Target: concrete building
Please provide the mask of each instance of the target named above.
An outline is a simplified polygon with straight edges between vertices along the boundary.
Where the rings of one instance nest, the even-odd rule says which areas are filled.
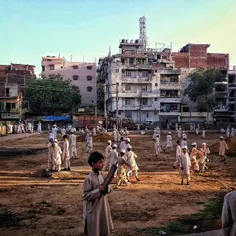
[[[49,78],[54,75],[60,74],[65,81],[70,81],[74,85],[78,86],[80,88],[81,98],[82,99],[81,104],[96,104],[97,97],[96,88],[96,63],[67,62],[65,58],[61,57],[49,56],[45,56],[47,57],[42,57],[41,66],[42,64],[42,70],[41,74],[47,78]]]
[[[229,121],[231,123],[235,123],[236,121],[236,68],[232,69],[234,70],[229,70],[228,73],[228,103]]]
[[[22,102],[22,94],[20,90],[20,86],[18,84],[14,83],[0,83],[0,108],[1,108],[0,112],[0,116],[1,120],[8,121],[16,121],[21,120],[22,114],[22,106],[21,108]]]
[[[180,70],[174,68],[174,63],[171,58],[171,53],[170,49],[157,50],[149,49],[143,52],[143,43],[139,40],[121,40],[119,47],[120,49],[120,53],[112,56],[110,55],[100,60],[98,70],[98,77],[102,83],[106,83],[106,103],[109,116],[115,117],[117,113],[120,121],[125,118],[131,119],[136,123],[142,123],[147,121],[161,123],[164,127],[173,123],[179,122],[181,97],[180,91],[181,89],[179,76],[181,72]],[[102,94],[97,97],[102,99]]]

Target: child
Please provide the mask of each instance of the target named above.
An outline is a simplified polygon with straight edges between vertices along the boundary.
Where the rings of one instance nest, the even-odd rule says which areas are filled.
[[[84,221],[85,225],[84,228],[84,232],[85,236],[97,236],[106,235],[110,234],[113,227],[110,210],[108,202],[107,195],[106,195],[109,191],[109,186],[103,186],[104,176],[101,171],[103,167],[104,162],[104,158],[102,154],[98,152],[94,152],[89,155],[88,162],[92,169],[92,170],[86,178],[83,185],[83,193]]]
[[[123,183],[127,185],[128,185],[127,171],[127,167],[130,167],[129,163],[127,162],[125,158],[126,158],[126,151],[124,149],[120,151],[120,157],[119,155],[117,160],[118,162],[117,175],[118,173],[118,185],[122,185]]]
[[[223,136],[220,136],[219,149],[219,155],[221,159],[220,162],[225,162],[226,160],[226,156],[225,154],[227,150],[228,152],[228,147],[225,141],[224,140]]]
[[[140,181],[138,177],[138,172],[139,168],[138,167],[135,158],[136,160],[137,156],[132,150],[132,148],[130,144],[128,144],[127,147],[127,154],[126,152],[127,161],[130,166],[128,169],[128,177],[132,174],[133,170],[135,172],[135,176],[137,181]]]
[[[206,162],[210,161],[209,160],[207,157],[208,154],[210,154],[210,151],[208,147],[207,149],[206,143],[202,143],[202,147],[200,148],[200,152],[201,151],[203,155],[201,159],[200,158],[199,162],[201,166],[201,171],[203,172],[209,168],[206,166]]]
[[[180,158],[180,171],[181,185],[183,185],[184,181],[184,177],[188,178],[187,179],[187,185],[191,184],[190,183],[190,173],[191,161],[188,153],[187,152],[187,147],[185,146],[182,147],[182,152]]]
[[[103,169],[104,172],[107,168],[108,167],[109,167],[110,160],[110,156],[112,149],[111,144],[112,144],[111,140],[108,140],[107,142],[107,146],[105,150],[105,163]]]
[[[118,153],[116,149],[117,149],[117,145],[115,144],[113,144],[112,147],[112,149],[110,153],[110,157],[109,170],[111,169],[112,165],[117,163],[118,155]]]
[[[176,160],[173,166],[173,168],[177,168],[180,162],[180,157],[182,153],[182,149],[180,145],[180,140],[177,140],[176,155]]]
[[[168,132],[167,139],[167,145],[165,149],[164,150],[165,153],[166,149],[168,149],[172,150],[173,147],[172,140],[171,132]]]
[[[203,157],[202,151],[201,153],[197,148],[197,145],[194,141],[192,144],[192,150],[190,156],[192,164],[193,171],[196,173],[198,173],[200,171],[199,166],[199,165],[197,157],[199,156],[201,160]]]
[[[68,135],[64,135],[63,138],[63,148],[62,159],[64,163],[64,171],[70,171],[70,159],[69,146]]]

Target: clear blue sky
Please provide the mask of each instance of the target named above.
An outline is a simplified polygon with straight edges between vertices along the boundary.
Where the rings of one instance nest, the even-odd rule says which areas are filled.
[[[26,63],[36,65],[36,72],[39,73],[41,69],[40,65],[42,56],[51,55],[58,55],[65,56],[69,61],[71,53],[73,56],[73,61],[83,61],[83,56],[85,61],[93,61],[97,58],[107,55],[110,44],[113,53],[117,53],[119,40],[123,38],[128,39],[134,39],[139,37],[139,17],[145,15],[147,19],[147,31],[149,46],[154,47],[156,42],[163,42],[167,44],[173,43],[173,50],[177,51],[183,46],[188,43],[207,43],[211,44],[209,52],[230,53],[230,65],[236,65],[236,0],[6,0],[0,0],[0,64],[17,63]]]

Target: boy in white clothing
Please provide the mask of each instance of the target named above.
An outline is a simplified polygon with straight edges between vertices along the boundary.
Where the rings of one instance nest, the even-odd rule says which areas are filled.
[[[62,159],[64,163],[64,171],[70,171],[70,157],[69,146],[68,135],[64,135],[63,138],[63,146]]]
[[[102,170],[105,171],[106,171],[107,167],[109,167],[110,160],[110,156],[112,149],[111,144],[112,144],[111,140],[108,140],[107,142],[107,146],[105,150],[105,162]]]
[[[157,134],[154,140],[155,140],[155,150],[156,158],[158,156],[161,151],[160,142],[159,135]]]
[[[180,157],[182,153],[182,149],[180,144],[180,140],[177,141],[176,154],[176,160],[173,166],[173,168],[177,168],[180,162]]]
[[[118,153],[116,149],[117,149],[117,145],[115,144],[113,144],[112,147],[112,149],[110,153],[110,157],[109,170],[111,169],[112,165],[117,163],[118,157]]]
[[[128,145],[127,148],[127,154],[126,152],[127,161],[130,166],[128,169],[128,177],[132,174],[133,170],[135,172],[135,176],[137,181],[140,181],[138,177],[138,171],[139,169],[136,162],[137,156],[132,150],[132,149],[131,145]]]
[[[185,176],[187,179],[187,185],[191,184],[190,183],[190,172],[191,162],[190,157],[187,151],[187,147],[185,146],[182,147],[182,152],[180,156],[180,171],[181,185],[183,185]]]

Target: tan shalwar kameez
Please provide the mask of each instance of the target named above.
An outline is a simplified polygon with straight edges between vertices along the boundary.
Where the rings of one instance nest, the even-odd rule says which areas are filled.
[[[181,180],[183,180],[185,176],[189,182],[190,180],[190,172],[191,162],[189,154],[186,151],[185,155],[183,152],[180,156],[180,176]]]
[[[102,194],[99,190],[99,186],[103,183],[104,179],[104,174],[100,171],[98,173],[92,172],[87,176],[84,182],[83,187],[83,209],[84,221],[85,225],[84,230],[85,236],[97,236],[106,235],[110,234],[112,229],[114,228],[113,225],[109,206],[108,202],[107,195]]]
[[[235,236],[236,234],[236,190],[225,195],[224,200],[224,202],[222,212],[222,227],[224,236]]]
[[[219,154],[221,157],[225,157],[225,154],[228,149],[228,147],[225,141],[223,140],[219,142],[220,146],[219,147]]]

